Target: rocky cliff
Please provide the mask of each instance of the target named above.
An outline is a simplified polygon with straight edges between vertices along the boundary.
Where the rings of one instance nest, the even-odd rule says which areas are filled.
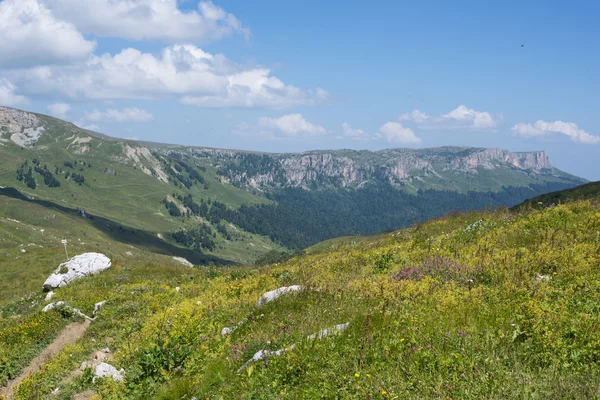
[[[458,147],[442,147],[427,149],[391,149],[374,152],[345,150],[331,151],[319,151],[296,154],[261,154],[241,152],[210,150],[196,150],[190,153],[197,159],[216,157],[220,174],[229,182],[241,187],[267,188],[292,186],[310,188],[327,186],[334,187],[355,187],[370,181],[382,181],[400,185],[407,185],[416,188],[428,187],[428,184],[438,187],[462,178],[478,176],[477,180],[503,172],[531,176],[560,177],[566,174],[553,168],[545,152],[525,152],[513,153],[506,150]],[[504,182],[507,186],[513,182]]]

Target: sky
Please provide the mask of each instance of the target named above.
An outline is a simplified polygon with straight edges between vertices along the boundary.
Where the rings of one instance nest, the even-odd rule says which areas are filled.
[[[111,136],[168,143],[275,152],[346,148],[375,150],[400,147],[419,148],[441,146],[499,147],[512,151],[546,150],[554,167],[590,180],[600,180],[600,27],[597,23],[600,3],[593,1],[405,1],[348,1],[214,0],[0,0],[0,104],[47,114]]]

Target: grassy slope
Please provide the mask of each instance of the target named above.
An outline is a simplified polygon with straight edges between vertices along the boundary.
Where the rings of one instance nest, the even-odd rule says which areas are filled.
[[[596,198],[600,196],[600,182],[590,182],[592,183],[585,184],[572,189],[554,192],[535,197],[526,201],[521,204],[516,206],[515,209],[522,209],[530,207],[549,206],[555,204],[559,204],[579,199],[585,199]]]
[[[122,256],[120,244],[110,248],[115,266],[100,275],[77,282],[57,291],[56,300],[64,300],[88,313],[97,301],[108,300],[106,307],[80,342],[66,349],[23,382],[18,391],[18,398],[45,398],[56,386],[61,388],[59,399],[91,387],[104,398],[292,398],[594,398],[600,396],[600,321],[598,317],[600,300],[600,205],[596,199],[519,213],[505,211],[450,216],[407,229],[368,238],[347,238],[312,248],[310,253],[279,265],[256,269],[190,269],[177,266],[169,259],[141,252],[134,257]],[[4,333],[11,329],[38,331],[33,322],[50,317],[56,326],[63,320],[58,312],[42,317],[38,312],[42,304],[40,292],[27,299],[27,307],[4,306],[5,318],[0,354],[16,354],[28,345],[23,335],[8,342]],[[115,353],[111,363],[128,371],[124,384],[103,380],[93,385],[86,375],[68,380],[69,373],[94,350],[109,346]],[[254,303],[263,292],[294,283],[311,288],[302,294],[284,297],[257,310]],[[238,370],[258,349],[281,349],[296,343],[296,348],[238,374]],[[318,341],[304,339],[323,328],[347,322],[351,323],[345,333]],[[44,249],[32,248],[30,258],[40,251],[40,260],[31,267],[39,270],[37,288],[50,267],[41,265]],[[232,336],[221,337],[221,328],[232,325],[249,318]],[[2,273],[3,280],[14,283],[14,276]],[[535,279],[542,274],[550,280]],[[17,310],[21,317],[10,318]]]
[[[22,149],[11,143],[0,145],[0,185],[15,188],[30,197],[48,200],[69,208],[83,208],[88,212],[128,226],[153,232],[162,233],[164,237],[186,224],[182,220],[171,217],[160,202],[173,192],[188,193],[144,173],[129,160],[123,160],[123,142],[94,137],[89,142],[73,145],[74,138],[91,138],[88,133],[68,123],[49,117],[38,115],[47,129],[35,147]],[[201,198],[222,201],[231,207],[238,207],[242,204],[269,203],[266,198],[254,195],[219,181],[214,167],[207,166],[207,171],[203,174],[208,184],[208,191],[199,185],[194,185],[189,191],[198,202]],[[227,242],[220,235],[216,238],[220,248],[211,254],[236,262],[251,262],[267,250],[280,248],[267,238],[242,232],[241,241]],[[24,160],[38,159],[42,165],[46,164],[53,173],[56,166],[63,169],[63,174],[58,178],[61,184],[59,188],[50,188],[44,185],[40,174],[34,173],[38,186],[34,191],[16,180],[16,171]],[[87,182],[81,186],[71,180],[63,179],[67,171],[82,174]],[[79,164],[73,169],[63,166],[65,161],[73,162],[78,160],[85,161],[84,165]],[[83,145],[89,148],[85,153],[79,154]],[[107,169],[115,172],[110,174],[104,173]]]

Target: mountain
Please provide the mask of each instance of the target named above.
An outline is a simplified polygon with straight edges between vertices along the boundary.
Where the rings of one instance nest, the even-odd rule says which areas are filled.
[[[11,382],[16,399],[88,398],[113,399],[468,399],[597,399],[600,386],[600,271],[600,202],[580,201],[541,209],[455,214],[373,237],[348,237],[324,242],[287,261],[261,267],[190,268],[161,255],[114,241],[79,217],[19,199],[0,201],[0,387],[17,376],[25,379]],[[69,256],[88,251],[102,252],[112,260],[111,268],[54,290],[51,300],[41,291],[44,281],[66,257],[58,239],[67,234],[80,239],[68,241]],[[123,381],[95,378],[95,365],[103,361],[120,371]],[[39,361],[38,354],[49,347],[56,351]],[[66,336],[73,326],[81,328],[80,336]],[[86,322],[74,310],[95,318]]]
[[[152,143],[118,139],[79,128],[71,123],[47,116],[0,106],[0,185],[14,188],[26,196],[106,219],[118,225],[151,233],[167,243],[234,262],[247,263],[270,251],[304,248],[325,239],[345,235],[368,234],[395,229],[458,210],[473,210],[513,205],[543,193],[578,186],[586,181],[553,168],[545,152],[512,153],[505,150],[457,147],[425,149],[392,149],[373,152],[348,150],[314,151],[296,154],[275,154]]]

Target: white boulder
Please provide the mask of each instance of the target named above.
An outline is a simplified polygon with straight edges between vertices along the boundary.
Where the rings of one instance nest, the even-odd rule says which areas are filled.
[[[275,290],[264,293],[258,300],[257,307],[260,307],[269,302],[273,301],[286,294],[294,293],[303,290],[303,287],[298,285],[295,285],[287,287],[282,287]]]
[[[173,257],[174,260],[186,266],[190,267],[194,267],[194,265],[186,259],[182,257]]]
[[[124,380],[123,375],[125,369],[118,370],[114,367],[107,363],[103,362],[96,366],[95,371],[95,375],[96,375],[93,379],[94,384],[97,378],[111,377],[115,381],[120,382]]]
[[[56,288],[65,286],[70,282],[80,278],[92,275],[100,272],[110,267],[111,265],[111,260],[103,254],[97,253],[83,253],[72,258],[68,261],[59,265],[55,272],[46,279],[43,286],[46,291]]]
[[[55,293],[52,291],[51,291],[46,294],[45,299],[46,302],[50,301],[53,297]]]

